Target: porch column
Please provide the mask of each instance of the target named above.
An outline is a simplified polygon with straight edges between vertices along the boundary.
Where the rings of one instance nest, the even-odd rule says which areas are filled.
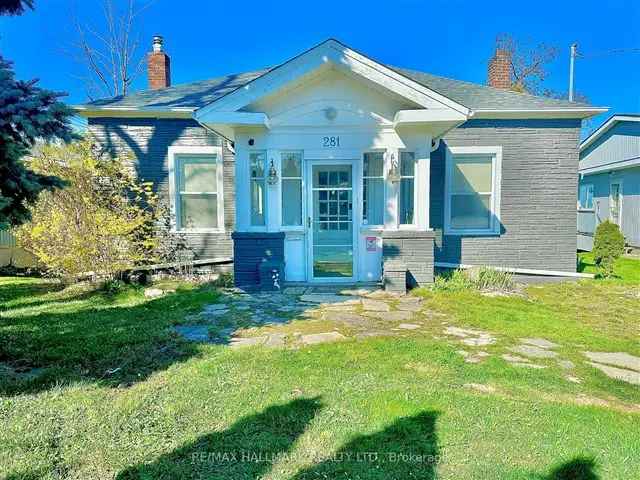
[[[415,182],[416,198],[417,203],[414,210],[416,230],[423,231],[429,230],[430,196],[430,159],[432,136],[426,137],[426,143],[416,148]]]
[[[278,182],[274,185],[270,185],[267,183],[266,187],[267,219],[266,223],[267,231],[274,232],[280,231],[281,223],[281,162],[279,150],[271,149],[266,150],[267,158],[267,171],[264,175],[268,175],[272,160],[278,175]]]
[[[391,182],[388,178],[389,171],[390,171],[394,161],[399,165],[399,152],[398,148],[388,148],[385,153],[384,160],[384,169],[385,191],[386,193],[385,198],[384,227],[385,231],[398,229],[398,206],[399,184]]]

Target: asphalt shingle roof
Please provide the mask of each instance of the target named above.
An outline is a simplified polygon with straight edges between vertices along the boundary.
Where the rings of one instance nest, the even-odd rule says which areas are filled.
[[[590,107],[586,104],[508,91],[474,83],[446,78],[403,68],[387,66],[397,72],[472,110],[489,109],[514,109],[541,110],[563,108],[579,108]],[[270,68],[261,70],[172,86],[164,89],[141,91],[129,95],[94,101],[86,104],[85,107],[120,108],[156,108],[160,109],[183,108],[197,109],[206,105],[228,93],[247,84],[270,70]]]

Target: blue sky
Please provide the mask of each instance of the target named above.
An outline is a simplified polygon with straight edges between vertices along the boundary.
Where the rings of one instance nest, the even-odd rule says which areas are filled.
[[[329,37],[333,37],[382,62],[473,82],[485,83],[487,59],[491,56],[496,35],[505,31],[527,43],[545,42],[559,47],[560,55],[551,66],[546,87],[566,92],[568,82],[569,46],[574,40],[589,58],[579,59],[576,66],[576,88],[587,96],[594,105],[611,107],[611,112],[640,112],[640,1],[550,1],[520,2],[396,0],[392,2],[334,0],[312,1],[237,1],[233,2],[156,0],[143,17],[138,29],[142,40],[141,53],[150,49],[151,37],[157,33],[164,36],[166,48],[172,59],[172,78],[174,84],[256,69],[280,63]],[[36,10],[19,17],[0,17],[0,53],[14,62],[19,78],[39,78],[43,87],[69,92],[67,102],[78,103],[86,100],[83,85],[77,77],[85,72],[66,52],[76,36],[71,18],[75,15],[90,24],[99,24],[100,13],[99,0],[36,0]],[[639,49],[634,53],[605,54],[613,49]],[[146,79],[143,75],[135,85],[136,90],[145,88]],[[602,119],[601,115],[590,127],[596,126]]]

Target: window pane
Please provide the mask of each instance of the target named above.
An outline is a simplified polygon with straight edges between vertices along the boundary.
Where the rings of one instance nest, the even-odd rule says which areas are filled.
[[[479,192],[492,192],[492,157],[457,157],[454,159],[452,185],[452,193]]]
[[[302,175],[301,171],[302,155],[298,152],[292,152],[290,153],[284,153],[282,156],[282,177],[301,177]]]
[[[217,167],[216,163],[195,162],[186,160],[182,162],[181,185],[181,191],[194,192],[217,192],[217,177],[216,175]]]
[[[302,225],[302,203],[301,180],[295,179],[282,179],[282,224],[288,226],[298,226]]]
[[[265,213],[264,209],[265,205],[265,189],[264,180],[251,180],[250,186],[251,204],[251,225],[257,226],[261,226],[265,225]]]
[[[413,224],[414,214],[414,178],[402,178],[400,184],[400,191],[399,220],[400,224]]]
[[[259,178],[264,177],[264,173],[266,154],[263,152],[251,152],[250,155],[250,174],[252,178]]]
[[[400,157],[401,163],[400,161],[401,176],[414,176],[415,168],[415,156],[413,152],[400,152]]]
[[[455,229],[489,229],[491,225],[491,214],[490,209],[491,195],[451,195],[451,227]]]
[[[384,208],[385,204],[384,197],[384,182],[382,178],[371,178],[363,180],[363,223],[370,225],[384,225]]]
[[[363,171],[363,176],[383,176],[383,172],[384,156],[383,152],[370,152],[364,154]]]
[[[205,228],[214,228],[218,227],[217,207],[217,195],[182,195],[180,211],[181,215],[181,227],[186,229]]]

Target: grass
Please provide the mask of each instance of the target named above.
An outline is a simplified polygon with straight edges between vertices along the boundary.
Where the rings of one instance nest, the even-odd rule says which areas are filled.
[[[188,345],[171,333],[170,326],[184,322],[184,316],[219,298],[212,287],[178,284],[176,293],[151,300],[132,287],[111,296],[87,287],[63,290],[53,282],[21,278],[0,278],[0,478],[120,478],[411,479],[633,479],[640,470],[640,388],[610,379],[584,363],[583,350],[623,351],[640,356],[638,337],[640,261],[620,260],[616,279],[573,282],[529,287],[524,295],[487,297],[476,291],[421,290],[432,316],[425,317],[426,330],[407,336],[350,341],[295,349],[250,348],[234,350],[221,345]],[[549,359],[544,370],[519,369],[499,359],[499,348],[525,336],[543,337],[558,343],[561,356],[574,361],[581,384],[566,382],[562,369]],[[481,364],[467,364],[457,352],[461,344],[442,336],[443,323],[491,331],[500,341],[485,350],[495,354]],[[2,376],[2,364],[28,373],[30,367],[45,368],[43,375]],[[472,383],[489,389],[469,388]]]

